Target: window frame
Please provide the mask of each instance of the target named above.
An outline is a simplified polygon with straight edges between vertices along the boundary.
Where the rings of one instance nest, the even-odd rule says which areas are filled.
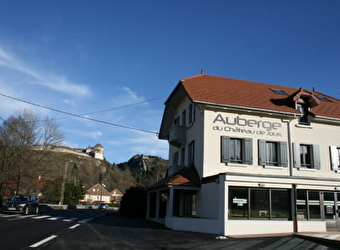
[[[228,218],[232,220],[242,220],[246,219],[251,220],[291,220],[291,189],[269,188],[243,187],[237,186],[230,186],[228,192],[229,195],[228,200]],[[284,192],[286,195],[284,201],[278,201],[274,198],[278,198],[277,193],[280,193],[280,197],[284,197]],[[265,199],[260,203],[258,194]],[[286,216],[277,216],[281,213]],[[280,209],[279,204],[284,204]]]
[[[225,136],[221,136],[220,139],[220,145],[221,147],[220,152],[221,150],[220,154],[221,160],[220,158],[221,163],[225,163],[226,165],[231,164],[239,164],[252,165],[253,163],[253,153],[252,138],[242,138]],[[237,160],[231,160],[231,140],[240,140],[241,142],[241,159],[236,161]]]
[[[258,141],[258,154],[259,158],[258,161],[260,166],[267,167],[288,167],[288,155],[287,142],[283,141],[260,140],[259,140]],[[277,162],[268,162],[268,158],[267,145],[269,144],[275,144],[276,150],[276,154]]]
[[[300,170],[320,170],[321,168],[320,154],[319,145],[315,144],[295,143],[293,143],[294,159],[294,167]],[[305,147],[306,146],[308,147],[310,156],[310,167],[306,167],[306,164],[302,165],[301,162],[301,145]]]
[[[190,103],[189,108],[189,126],[191,126],[195,121],[195,109],[196,111],[195,105],[194,103]]]
[[[188,165],[190,166],[194,166],[195,164],[195,140],[192,140],[188,145]]]
[[[300,111],[302,115],[299,117],[298,118],[298,124],[301,125],[310,126],[309,109],[309,107],[304,103],[296,103],[296,110]]]
[[[331,166],[331,170],[336,171],[336,172],[340,170],[340,147],[336,146],[331,146],[329,147],[330,151],[330,156]]]

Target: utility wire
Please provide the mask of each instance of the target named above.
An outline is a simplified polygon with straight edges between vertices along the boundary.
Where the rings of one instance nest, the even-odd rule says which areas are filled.
[[[87,117],[83,115],[80,115],[72,113],[57,109],[38,104],[28,101],[18,98],[0,93],[0,97],[1,96],[14,100],[25,103],[42,108],[46,109],[63,114],[79,118],[96,122],[104,124],[118,127],[132,130],[149,133],[158,135],[158,132],[133,127],[104,121],[92,118]],[[109,110],[104,110],[106,111],[101,111],[99,112],[104,112]]]
[[[166,96],[167,95],[162,96],[150,99],[143,101],[138,102],[125,105],[117,107],[115,107],[103,110],[98,111],[94,111],[89,113],[80,114],[83,115],[89,115],[94,114],[101,113],[114,110],[120,109],[128,107],[134,106],[148,102],[163,98],[163,97],[167,97]]]

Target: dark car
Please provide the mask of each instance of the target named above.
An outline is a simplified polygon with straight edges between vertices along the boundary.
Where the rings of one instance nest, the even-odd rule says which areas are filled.
[[[108,204],[104,203],[100,203],[102,204],[99,204],[98,209],[108,209]]]
[[[21,213],[26,215],[30,213],[33,213],[38,214],[39,210],[39,202],[36,196],[30,195],[18,195],[14,196],[4,204],[3,208],[3,212],[6,213],[6,212]]]

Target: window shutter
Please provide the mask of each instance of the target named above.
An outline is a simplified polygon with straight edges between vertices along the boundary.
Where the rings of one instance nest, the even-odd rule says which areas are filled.
[[[264,140],[259,140],[259,147],[258,149],[259,153],[258,151],[259,157],[259,165],[264,166],[266,165],[266,141]]]
[[[334,170],[339,170],[339,165],[340,165],[338,152],[337,150],[337,146],[330,146],[330,150],[331,162],[331,169]]]
[[[250,138],[245,138],[243,141],[244,148],[243,152],[244,156],[243,159],[245,164],[251,165],[253,164],[252,153],[253,155],[252,148],[252,139]]]
[[[313,163],[313,168],[318,170],[322,169],[321,168],[320,156],[319,145],[314,145],[312,146],[313,154],[313,161],[312,165]]]
[[[301,167],[300,158],[300,144],[298,143],[293,143],[294,159],[294,167],[297,168]]]
[[[288,160],[287,147],[287,143],[283,141],[282,141],[280,142],[279,143],[279,165],[283,167],[288,167]]]
[[[230,161],[229,150],[230,141],[230,137],[225,136],[221,136],[221,162],[226,163],[228,163]]]

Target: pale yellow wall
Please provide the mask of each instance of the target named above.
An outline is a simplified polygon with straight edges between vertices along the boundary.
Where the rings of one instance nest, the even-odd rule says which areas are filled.
[[[288,126],[288,119],[283,119],[275,115],[260,116],[252,112],[237,112],[230,110],[211,110],[206,109],[204,113],[204,119],[205,123],[204,130],[204,141],[205,145],[204,158],[204,167],[203,176],[209,176],[221,173],[229,172],[251,174],[275,175],[286,176],[290,175],[289,157],[292,157],[289,153],[289,148],[287,148],[288,158],[288,167],[284,168],[276,167],[267,167],[259,166],[258,157],[258,140],[262,139],[270,141],[286,141],[288,146],[288,127],[290,125],[291,143],[295,142],[307,144],[318,144],[320,148],[320,152],[321,170],[298,170],[293,168],[292,174],[295,176],[325,178],[340,178],[340,172],[336,173],[331,170],[331,166],[329,148],[330,145],[340,146],[340,126],[325,124],[321,124],[320,122],[312,121],[311,126],[298,126],[297,119],[293,119]],[[230,164],[226,165],[220,162],[221,153],[220,140],[220,136],[227,136],[241,138],[253,138],[253,165]],[[245,126],[222,124],[221,117],[225,120],[229,118],[229,123],[234,122],[234,118],[238,117],[241,119],[256,121],[250,126]],[[244,129],[244,131],[238,130],[234,131],[233,129]],[[244,120],[241,120],[240,124],[244,124]],[[265,128],[261,125],[265,122]],[[255,122],[261,121],[261,124]],[[293,155],[293,149],[291,151]]]
[[[320,148],[320,152],[321,170],[301,170],[293,169],[294,176],[309,177],[332,178],[340,178],[340,173],[336,173],[331,170],[330,150],[329,149],[330,146],[340,146],[340,125],[336,126],[337,125],[323,124],[319,122],[312,121],[310,126],[299,126],[295,120],[292,125],[292,142],[296,142],[306,144],[318,144]]]
[[[267,168],[258,165],[258,140],[260,139],[274,141],[288,141],[287,130],[287,124],[280,119],[276,118],[273,116],[260,117],[249,112],[237,113],[227,110],[223,112],[222,110],[217,111],[205,110],[205,125],[204,132],[205,136],[204,169],[204,176],[209,176],[221,173],[228,172],[273,175],[280,175],[289,176],[289,166],[285,168],[275,167]],[[221,157],[220,138],[222,136],[227,136],[239,138],[253,138],[253,165],[233,164],[229,163],[227,166],[223,163],[220,162]],[[248,126],[228,125],[218,121],[214,122],[218,114],[225,118],[227,116],[233,121],[237,116],[243,119],[258,121],[261,121],[260,126],[254,124],[253,127]],[[238,128],[253,132],[252,133],[229,131]],[[261,125],[265,121],[265,128]],[[275,127],[269,127],[269,125],[273,126]]]

